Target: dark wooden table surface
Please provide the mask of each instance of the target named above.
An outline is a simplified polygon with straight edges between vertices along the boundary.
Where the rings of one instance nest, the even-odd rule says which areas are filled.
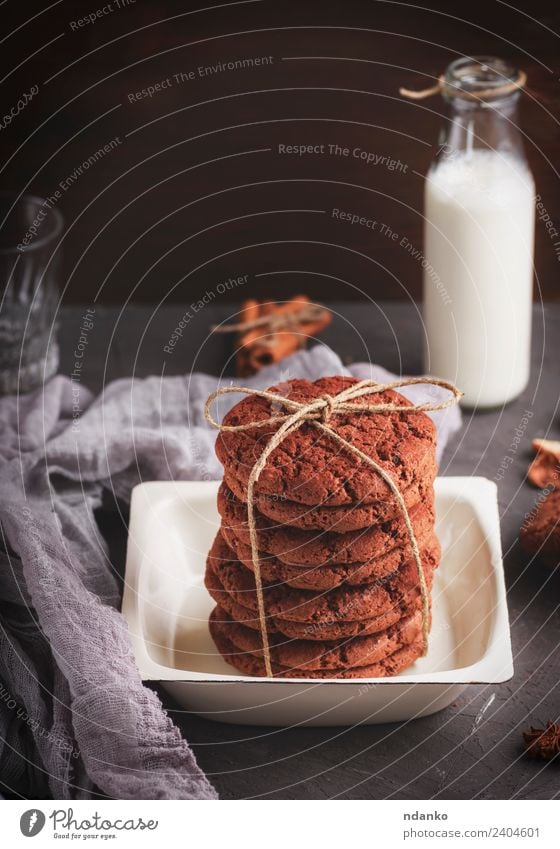
[[[445,453],[440,474],[483,475],[498,481],[515,669],[514,679],[500,686],[470,686],[456,704],[435,715],[404,724],[341,728],[282,729],[228,725],[203,720],[182,710],[162,692],[165,705],[195,751],[197,757],[223,798],[440,798],[552,798],[560,794],[559,765],[528,761],[522,754],[522,729],[560,715],[560,658],[558,650],[560,630],[560,578],[521,554],[517,534],[525,515],[533,506],[539,493],[524,482],[533,436],[548,434],[558,439],[560,306],[535,307],[532,380],[523,396],[503,410],[475,414],[465,412],[463,427]],[[171,357],[162,350],[187,307],[176,305],[157,310],[146,307],[97,308],[87,347],[82,380],[97,391],[109,380],[130,375],[179,374],[195,369],[215,373],[228,369],[229,341],[226,337],[207,340],[208,325],[231,313],[232,306],[214,303],[195,316]],[[402,373],[419,373],[422,327],[418,311],[412,304],[336,304],[336,319],[324,338],[346,362],[369,359]],[[70,307],[63,314],[61,325],[62,372],[71,372],[72,352],[79,334],[82,310]],[[122,568],[127,532],[116,514],[106,511],[99,516],[116,565]],[[505,456],[514,458],[501,475]],[[521,422],[526,415],[531,423],[525,430]]]

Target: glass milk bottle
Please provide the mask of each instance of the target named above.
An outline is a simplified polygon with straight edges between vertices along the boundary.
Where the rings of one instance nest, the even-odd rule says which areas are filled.
[[[518,125],[517,104],[525,76],[499,59],[488,57],[459,59],[449,66],[440,87],[450,112],[437,156],[428,173],[425,188],[424,316],[426,329],[425,371],[454,382],[464,393],[463,403],[468,407],[489,408],[505,404],[523,392],[529,380],[534,228],[534,182],[526,161]]]

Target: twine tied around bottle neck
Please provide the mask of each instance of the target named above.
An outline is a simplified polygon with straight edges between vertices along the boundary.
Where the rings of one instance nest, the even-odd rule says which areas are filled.
[[[493,86],[475,91],[468,91],[449,82],[443,74],[439,76],[437,83],[433,86],[420,90],[413,90],[403,87],[399,88],[399,94],[407,99],[416,100],[422,100],[440,93],[453,97],[473,102],[482,101],[497,98],[501,96],[510,94],[525,87],[527,80],[527,74],[520,69],[515,80],[509,80],[498,86]]]
[[[254,489],[271,453],[278,447],[289,434],[297,430],[306,422],[327,434],[345,450],[353,454],[373,468],[388,485],[400,508],[405,524],[417,570],[422,604],[422,623],[423,655],[427,652],[429,628],[429,595],[418,544],[407,507],[402,494],[389,473],[373,459],[335,431],[329,424],[332,417],[345,413],[356,413],[431,412],[445,409],[457,403],[463,394],[451,382],[427,377],[417,377],[382,383],[366,380],[356,383],[333,396],[325,394],[305,404],[266,390],[256,390],[245,387],[224,387],[212,393],[207,399],[204,411],[206,420],[215,429],[226,432],[238,432],[281,424],[266,445],[251,471],[247,486],[247,509],[252,561],[254,573],[264,663],[267,677],[274,677],[272,666],[259,553],[254,501]],[[283,414],[279,413],[262,420],[235,425],[225,425],[218,422],[211,415],[211,406],[218,397],[233,393],[240,393],[259,397],[278,405],[287,411]],[[388,403],[351,403],[365,396],[418,384],[438,386],[448,390],[452,397],[442,402],[404,405]]]

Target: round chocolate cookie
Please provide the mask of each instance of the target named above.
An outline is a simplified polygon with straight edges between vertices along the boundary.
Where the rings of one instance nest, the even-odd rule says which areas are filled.
[[[255,494],[259,496],[285,496],[288,500],[311,505],[348,505],[383,501],[391,497],[391,490],[378,472],[311,422],[304,422],[301,427],[289,434],[270,455],[255,487]],[[328,423],[341,437],[366,454],[386,471],[402,492],[414,482],[428,457],[435,458],[436,427],[425,413],[414,411],[357,413],[332,413]],[[216,452],[228,475],[234,477],[246,488],[251,471],[271,437],[282,424],[273,424],[236,432],[220,431],[216,444]],[[355,378],[336,376],[315,381],[293,380],[271,387],[270,391],[305,404],[324,395],[334,396],[357,382]],[[230,426],[262,421],[287,411],[280,405],[252,394],[241,401],[224,416],[223,424]],[[413,406],[399,393],[390,390],[361,397],[356,403],[372,405],[383,403]]]
[[[284,586],[263,584],[263,592],[266,611],[269,616],[311,625],[315,623],[333,623],[339,621],[356,621],[375,618],[390,611],[399,609],[408,598],[408,594],[418,589],[418,576],[416,562],[408,563],[399,571],[368,585],[350,588],[343,586],[327,592],[320,593],[294,589]],[[218,537],[207,560],[207,570],[217,575],[225,593],[237,603],[254,611],[258,609],[254,575],[234,558],[229,560]],[[433,564],[423,561],[423,568],[428,588],[432,584]]]
[[[418,590],[413,590],[404,597],[401,605],[374,618],[355,621],[329,621],[310,623],[289,621],[277,616],[266,614],[267,630],[269,634],[280,633],[290,638],[308,640],[335,640],[380,632],[421,609],[421,596]],[[226,591],[217,574],[208,567],[205,577],[205,585],[210,595],[217,604],[226,611],[232,619],[254,630],[261,631],[260,620],[256,611],[238,602]]]
[[[374,557],[363,563],[355,563],[339,565],[328,563],[313,567],[298,565],[288,565],[272,555],[260,552],[261,579],[269,583],[286,584],[294,588],[319,591],[333,589],[341,585],[356,586],[371,583],[396,571],[404,565],[409,554],[406,548],[396,548],[381,557]],[[441,547],[435,532],[428,536],[420,551],[423,562],[432,562],[434,569],[440,561]],[[253,571],[253,566],[251,548],[229,534],[229,543],[237,559],[247,568]]]
[[[303,505],[283,497],[259,496],[255,497],[255,506],[261,514],[275,522],[303,529],[331,530],[340,533],[360,529],[393,518],[400,513],[400,506],[390,492],[383,501],[365,502],[340,506]],[[420,502],[434,502],[433,484],[437,471],[436,461],[431,458],[421,477],[404,490],[403,497],[406,505],[409,509]],[[246,502],[247,498],[246,488],[233,476],[225,472],[224,481],[228,488],[239,501]]]
[[[554,489],[538,505],[537,509],[529,514],[520,530],[520,540],[522,548],[529,554],[538,556],[547,567],[555,568],[560,561],[560,490]]]
[[[409,666],[422,655],[423,647],[423,640],[418,638],[375,663],[361,666],[343,666],[336,668],[302,669],[301,667],[285,666],[273,663],[272,667],[274,676],[282,678],[316,678],[320,679],[353,678],[374,678],[392,676]],[[210,633],[220,653],[228,663],[245,675],[264,677],[266,673],[263,659],[254,654],[242,651],[231,641],[227,623],[223,621],[227,615],[218,607],[212,613],[209,621]]]
[[[326,563],[344,564],[369,561],[375,556],[383,556],[393,549],[402,547],[408,549],[410,557],[410,543],[404,519],[401,515],[367,528],[342,534],[331,531],[307,531],[280,524],[275,524],[255,510],[255,520],[258,533],[258,543],[261,550],[289,564],[318,565]],[[237,499],[223,482],[218,493],[218,510],[222,518],[222,533],[232,548],[230,540],[233,536],[246,545],[250,545],[247,505]],[[433,531],[435,514],[432,503],[419,503],[408,511],[418,541],[420,546]]]
[[[269,644],[271,660],[273,665],[306,671],[364,666],[379,662],[396,651],[412,643],[421,635],[422,625],[421,613],[417,612],[388,629],[377,634],[336,641],[322,641],[288,640],[278,635],[270,635]],[[239,652],[251,654],[259,658],[263,656],[262,642],[259,634],[231,619],[225,611],[218,606],[211,615],[211,621],[216,624]]]

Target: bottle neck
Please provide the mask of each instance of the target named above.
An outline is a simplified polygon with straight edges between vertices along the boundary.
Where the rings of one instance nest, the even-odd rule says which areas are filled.
[[[440,139],[440,153],[467,153],[471,151],[483,149],[496,151],[516,157],[524,161],[524,155],[518,117],[518,95],[514,94],[495,101],[476,103],[453,97],[446,98],[448,105],[448,115]]]

